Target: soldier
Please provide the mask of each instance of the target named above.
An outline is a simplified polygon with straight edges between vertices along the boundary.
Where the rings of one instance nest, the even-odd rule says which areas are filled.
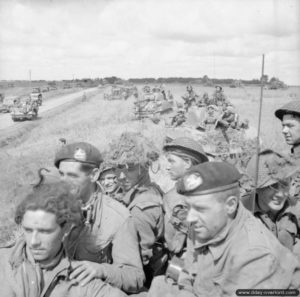
[[[141,255],[145,273],[146,275],[146,281],[145,286],[149,287],[151,283],[153,276],[162,274],[168,257],[164,256],[165,251],[163,248],[163,235],[164,225],[163,221],[162,192],[160,188],[155,184],[151,182],[148,170],[148,166],[145,164],[128,162],[124,165],[120,164],[119,173],[119,178],[122,184],[124,191],[123,202],[127,207],[130,210],[134,224],[138,234]]]
[[[228,297],[237,295],[237,290],[246,289],[300,289],[300,264],[296,257],[277,240],[266,227],[249,212],[239,201],[240,190],[239,185],[240,174],[233,165],[223,162],[207,162],[192,168],[177,184],[177,191],[185,196],[188,209],[187,221],[191,224],[192,236],[192,243],[187,252],[184,269],[179,276],[178,285],[174,285],[170,280],[166,281],[161,277],[153,281],[149,296],[199,296]]]
[[[206,113],[203,123],[206,125],[204,126],[208,126],[210,125],[214,127],[216,123],[217,119],[217,116],[215,114],[217,111],[217,107],[214,105],[209,105],[207,108],[207,115]]]
[[[184,251],[188,230],[188,225],[185,220],[187,211],[187,208],[184,197],[176,192],[176,188],[174,187],[165,194],[163,199],[165,215],[165,238],[168,249],[171,253],[171,255],[181,256]],[[172,180],[176,182],[193,166],[208,161],[208,159],[201,145],[193,139],[186,137],[181,137],[174,140],[163,147],[168,161],[167,170]]]
[[[264,150],[259,155],[259,162],[257,187],[255,197],[250,197],[255,200],[254,216],[260,219],[265,226],[276,236],[281,243],[296,254],[299,253],[298,257],[300,258],[300,244],[299,240],[300,232],[299,226],[296,217],[291,210],[291,204],[289,198],[289,178],[297,171],[297,167],[281,155],[271,150]],[[247,164],[246,173],[254,181],[256,172],[256,158],[254,155]],[[247,201],[243,201],[246,207],[254,204]]]
[[[172,118],[171,125],[175,127],[177,127],[181,125],[186,121],[185,110],[183,108],[179,108],[176,115]]]
[[[70,238],[69,248],[71,256],[76,260],[81,260],[74,264],[74,269],[69,278],[85,283],[94,278],[99,278],[121,289],[126,292],[136,292],[143,286],[144,276],[140,259],[138,243],[135,232],[132,232],[130,215],[129,211],[122,205],[116,201],[102,194],[99,186],[97,182],[100,172],[99,166],[102,162],[102,157],[98,149],[89,143],[81,142],[77,143],[73,143],[62,146],[56,154],[54,164],[58,168],[62,179],[75,186],[78,187],[81,199],[83,204],[82,208],[85,219],[85,226],[77,236]]]
[[[275,116],[282,121],[282,132],[285,138],[286,143],[291,146],[291,150],[292,156],[296,159],[300,159],[300,104],[299,100],[295,101],[291,101],[275,111]]]
[[[188,110],[191,106],[196,104],[196,101],[199,96],[195,93],[192,86],[190,85],[189,85],[186,87],[187,93],[183,96],[182,97],[184,101],[185,110],[188,111]]]
[[[295,100],[288,103],[283,106],[275,111],[275,116],[282,121],[282,132],[284,137],[287,144],[291,146],[291,154],[292,161],[297,165],[300,172],[300,104],[299,100]],[[290,193],[289,193],[292,204],[294,204],[294,212],[297,217],[299,225],[300,223],[300,173],[297,173],[293,178],[290,184]]]
[[[124,192],[118,179],[117,172],[116,174],[117,169],[114,165],[110,164],[106,164],[102,166],[102,167],[99,178],[100,183],[106,195],[110,197],[123,204],[123,200]]]
[[[230,127],[234,129],[237,127],[238,119],[238,117],[233,107],[231,106],[225,106],[223,110],[223,113],[221,117],[218,121],[218,123],[217,125],[224,129],[228,129]]]
[[[71,194],[69,186],[65,183],[56,181],[50,184],[42,184],[32,190],[18,206],[15,213],[15,222],[20,226],[23,234],[12,247],[0,249],[0,276],[1,282],[0,291],[0,295],[4,297],[15,296],[25,297],[38,296],[69,296],[76,297],[89,296],[91,297],[128,296],[120,290],[111,286],[99,279],[95,279],[83,286],[75,282],[70,280],[69,276],[72,271],[74,262],[69,259],[65,244],[66,240],[73,228],[81,226],[83,222],[80,204],[75,195]]]
[[[212,102],[210,102],[210,104],[214,104],[218,106],[223,106],[224,103],[227,103],[227,98],[224,93],[222,86],[218,85],[216,85],[215,88],[215,92],[213,94]]]

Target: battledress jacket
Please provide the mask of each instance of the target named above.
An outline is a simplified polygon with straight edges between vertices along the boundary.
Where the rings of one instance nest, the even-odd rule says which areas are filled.
[[[203,244],[197,243],[194,238],[192,245],[188,245],[184,270],[180,275],[179,286],[171,285],[161,278],[154,280],[149,292],[149,297],[157,296],[198,297],[224,297],[235,296],[238,289],[300,289],[300,263],[292,253],[280,243],[272,233],[240,203],[237,214],[235,218],[228,229],[215,238]]]
[[[62,253],[62,255],[51,269],[44,269],[42,270],[40,266],[27,256],[25,249],[25,242],[23,239],[19,239],[15,246],[8,248],[4,248],[0,249],[0,296],[5,297],[80,297],[86,296],[91,297],[123,297],[127,296],[125,293],[118,289],[113,287],[99,279],[95,279],[91,281],[86,285],[82,287],[78,285],[73,285],[69,279],[69,274],[71,263]]]
[[[185,197],[177,192],[175,187],[168,192],[164,195],[163,200],[165,215],[164,217],[165,231],[164,237],[169,251],[174,254],[180,254],[183,250],[186,244],[188,229],[186,221],[186,208]]]
[[[287,201],[281,211],[277,214],[275,218],[272,219],[270,215],[264,212],[260,209],[256,199],[255,208],[254,212],[254,216],[260,219],[265,226],[275,235],[282,244],[293,252],[298,258],[300,261],[300,248],[299,233],[300,231],[296,216],[292,212]]]
[[[154,186],[140,186],[133,189],[126,193],[123,199],[124,203],[129,206],[127,206],[132,215],[132,219],[134,223],[135,228],[138,234],[141,253],[143,265],[147,265],[153,257],[154,247],[156,243],[162,240],[164,231],[164,220],[162,203],[162,196],[158,189]]]
[[[91,204],[92,206],[90,218],[90,223],[85,226],[77,235],[74,231],[75,236],[70,240],[69,247],[69,253],[72,259],[79,260],[86,260],[94,262],[101,263],[105,273],[104,281],[129,293],[136,292],[143,287],[145,277],[141,260],[137,235],[132,229],[133,221],[127,208],[109,197],[98,193],[95,199]]]

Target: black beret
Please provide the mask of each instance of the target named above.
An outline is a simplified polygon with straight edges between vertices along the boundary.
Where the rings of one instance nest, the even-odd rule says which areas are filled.
[[[275,112],[275,116],[281,120],[282,120],[284,115],[287,114],[292,114],[300,117],[300,100],[296,100],[289,102],[281,107],[281,108],[276,110]]]
[[[189,196],[204,195],[228,190],[232,188],[238,187],[238,182],[241,177],[241,175],[237,169],[233,166],[225,162],[206,162],[191,168],[177,183],[177,192],[184,195]]]
[[[103,159],[99,150],[94,146],[88,143],[84,142],[78,142],[62,146],[60,150],[56,153],[54,163],[54,164],[58,169],[60,161],[73,161],[82,163],[87,164],[96,165],[98,168],[103,161]]]

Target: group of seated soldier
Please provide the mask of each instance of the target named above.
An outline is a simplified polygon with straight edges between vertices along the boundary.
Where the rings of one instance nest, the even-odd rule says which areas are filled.
[[[297,208],[299,200],[290,200],[291,179],[300,170],[288,158],[271,150],[260,152],[260,167],[256,168],[254,159],[247,164],[246,173],[249,179],[255,180],[255,172],[259,172],[256,188],[251,187],[248,195],[241,196],[241,174],[234,166],[224,162],[217,162],[209,158],[200,144],[192,138],[180,137],[164,144],[162,149],[166,160],[166,171],[175,184],[166,194],[151,179],[149,173],[150,161],[141,162],[135,154],[126,159],[127,147],[123,147],[124,151],[118,151],[120,158],[116,160],[104,160],[99,150],[88,142],[78,142],[63,145],[54,156],[54,165],[57,169],[57,177],[49,179],[45,175],[18,206],[15,213],[15,221],[21,227],[22,233],[13,246],[0,249],[0,278],[3,282],[0,288],[0,296],[85,296],[102,297],[131,295],[138,296],[234,296],[238,290],[263,289],[300,290],[299,214]]]

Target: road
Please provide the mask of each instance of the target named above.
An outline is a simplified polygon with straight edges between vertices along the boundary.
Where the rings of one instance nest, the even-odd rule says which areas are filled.
[[[81,97],[85,94],[87,95],[96,91],[100,89],[97,88],[89,88],[91,89],[87,89],[74,93],[70,94],[52,98],[45,101],[43,101],[43,105],[39,107],[39,117],[43,115],[44,113],[54,109],[67,103],[71,102],[71,101]],[[26,122],[13,122],[11,118],[11,116],[8,112],[8,114],[0,114],[0,132],[7,129],[7,128],[20,126]]]

